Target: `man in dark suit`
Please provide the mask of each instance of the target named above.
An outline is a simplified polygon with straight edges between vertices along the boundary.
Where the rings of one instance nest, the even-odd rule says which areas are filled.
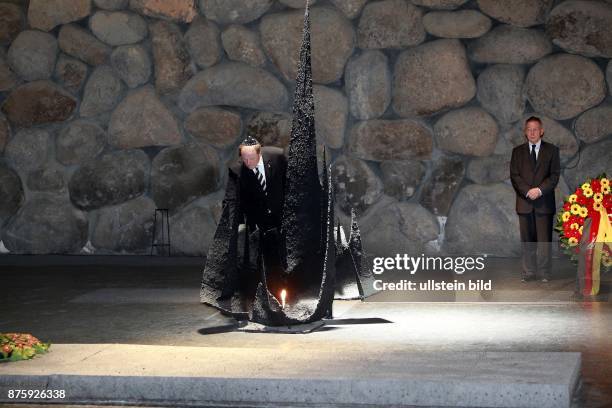
[[[560,159],[558,147],[542,140],[544,129],[540,119],[532,115],[525,121],[524,132],[527,142],[518,146],[513,149],[510,165],[510,175],[512,184],[516,192],[516,210],[519,217],[520,234],[522,243],[522,282],[536,279],[536,272],[540,274],[543,282],[548,282],[551,277],[551,256],[553,219],[556,209],[554,190],[558,182],[560,174]]]
[[[261,249],[268,272],[278,271],[280,264],[279,250],[278,245],[284,199],[285,181],[287,162],[282,149],[275,147],[262,147],[260,143],[250,135],[239,146],[240,163],[229,168],[224,205],[230,206],[235,212],[239,223],[245,223],[247,227],[247,235],[255,231],[259,231]],[[232,296],[236,288],[235,276],[227,275],[221,295],[217,300],[227,300]]]

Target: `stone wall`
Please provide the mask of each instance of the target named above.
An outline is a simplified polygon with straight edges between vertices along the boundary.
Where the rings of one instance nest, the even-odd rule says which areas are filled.
[[[249,132],[268,144],[287,146],[291,125],[291,104],[303,20],[303,0],[0,0],[0,230],[4,253],[147,253],[151,245],[154,208],[169,208],[174,254],[205,255],[219,214],[228,163],[236,160],[236,145]],[[511,256],[518,254],[518,226],[508,168],[511,148],[523,142],[522,123],[533,112],[543,117],[547,140],[560,146],[563,170],[557,197],[573,189],[586,177],[612,171],[612,1],[568,0],[311,0],[313,61],[318,139],[334,162],[339,212],[345,219],[351,205],[358,211],[367,251],[381,254],[434,252],[477,253]]]

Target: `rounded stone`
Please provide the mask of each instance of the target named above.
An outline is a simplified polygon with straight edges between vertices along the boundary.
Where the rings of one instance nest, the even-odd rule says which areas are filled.
[[[148,82],[152,72],[152,66],[151,59],[147,51],[141,45],[127,45],[117,47],[112,53],[110,58],[111,64],[116,74],[120,78],[131,88],[135,88]]]
[[[364,161],[354,158],[346,156],[341,156],[333,164],[332,169],[334,176],[336,201],[345,214],[350,214],[352,208],[360,215],[378,201],[382,195],[383,187],[382,182]]]
[[[433,140],[431,130],[422,123],[415,120],[403,119],[405,120],[373,120],[360,122],[353,126],[350,133],[349,150],[351,154],[362,159],[375,161],[398,160],[403,160],[416,158],[425,160],[431,158],[433,147]]]
[[[19,131],[10,140],[5,149],[5,156],[14,167],[24,172],[32,171],[40,168],[46,164],[48,160],[48,154],[50,150],[51,139],[49,133],[45,130],[33,128],[31,129],[26,128]]]
[[[231,111],[212,107],[198,109],[190,113],[185,121],[185,129],[198,140],[220,149],[226,148],[234,144],[240,135],[242,130],[242,121],[240,115]]]
[[[220,42],[220,32],[217,26],[214,22],[198,17],[191,24],[185,35],[185,41],[189,52],[192,58],[200,68],[206,68],[216,64],[220,61],[222,52]]]
[[[153,52],[155,68],[155,85],[158,92],[162,94],[179,91],[192,76],[192,71],[190,65],[190,57],[180,29],[176,24],[165,21],[158,21],[150,26],[150,30]]]
[[[170,110],[161,102],[152,86],[145,86],[130,92],[111,114],[108,127],[109,143],[114,146],[124,149],[151,146],[159,146],[177,144],[181,142],[181,133],[176,119]]]
[[[597,57],[612,58],[612,5],[597,1],[568,0],[559,4],[552,10],[546,24],[546,31],[554,44],[571,53],[581,54],[590,57]]]
[[[83,99],[80,108],[80,117],[92,117],[113,109],[121,99],[124,87],[120,79],[115,74],[112,68],[106,65],[103,65],[96,68],[92,73],[84,88]]]
[[[198,14],[195,0],[166,1],[154,0],[130,0],[129,7],[140,14],[157,19],[162,19],[182,23],[190,23]]]
[[[573,191],[586,181],[586,179],[596,177],[605,172],[609,178],[612,173],[612,162],[608,153],[612,151],[612,138],[606,138],[604,140],[588,145],[581,151],[580,160],[575,167],[571,166],[563,171],[570,191]]]
[[[347,18],[352,19],[358,16],[368,0],[331,0],[331,3],[338,9],[344,13]]]
[[[411,0],[412,3],[416,5],[434,9],[451,10],[455,9],[461,6],[469,0]]]
[[[401,48],[417,45],[424,41],[426,35],[422,20],[422,11],[412,4],[403,0],[384,0],[373,2],[366,5],[363,10],[359,21],[357,33],[358,45],[362,49]]]
[[[463,188],[456,197],[448,216],[445,229],[445,240],[443,246],[443,252],[464,256],[469,255],[488,255],[506,257],[515,257],[520,256],[520,243],[518,219],[515,209],[515,193],[512,187],[504,183],[497,183],[489,185],[470,184]]]
[[[67,54],[79,59],[84,62],[90,65],[100,65],[106,62],[112,51],[110,47],[99,40],[88,31],[74,24],[68,24],[62,26],[59,32],[58,39],[60,49]]]
[[[543,31],[535,29],[529,29],[507,25],[499,25],[483,36],[470,43],[468,47],[469,58],[476,62],[492,64],[500,63],[511,64],[529,64],[539,60],[552,52],[552,44]]]
[[[153,161],[151,176],[151,189],[154,200],[158,208],[176,209],[198,198],[214,191],[218,188],[219,178],[219,159],[217,153],[211,148],[195,143],[165,148],[159,152]]]
[[[457,11],[435,11],[425,14],[423,18],[423,24],[426,31],[434,36],[444,38],[476,38],[482,36],[490,30],[492,22],[489,18],[476,10],[461,10]]]
[[[194,205],[191,205],[169,218],[172,237],[172,254],[188,256],[206,256],[213,238],[216,227],[216,223],[210,208],[205,208]]]
[[[612,105],[600,105],[581,114],[574,123],[574,130],[579,139],[586,143],[594,143],[603,139],[612,134]]]
[[[493,153],[497,144],[499,130],[497,123],[493,117],[482,108],[474,107],[467,107],[449,112],[443,115],[434,125],[434,132],[436,140],[436,145],[441,149],[449,152],[472,156],[487,156]]]
[[[91,11],[91,0],[57,0],[53,1],[43,0],[30,0],[28,7],[28,22],[31,28],[46,31],[50,31],[56,26],[80,20],[90,15]]]
[[[382,176],[382,180],[384,187],[384,193],[389,196],[393,197],[400,201],[404,201],[409,199],[414,196],[426,172],[426,168],[421,162],[414,160],[407,160],[405,161],[385,161],[380,164]]]
[[[24,16],[21,8],[14,4],[4,3],[0,3],[0,45],[6,44],[10,44],[23,29],[24,25]]]
[[[465,165],[462,159],[455,157],[440,156],[433,164],[433,169],[430,176],[424,183],[420,196],[420,202],[422,206],[430,211],[435,215],[447,216],[454,198],[463,180],[465,173]]]
[[[481,105],[499,121],[502,123],[513,123],[521,118],[525,109],[526,99],[523,91],[523,87],[525,78],[525,71],[523,67],[519,65],[510,65],[500,64],[488,66],[485,70],[481,72],[477,79],[477,98]]]
[[[235,106],[258,110],[283,111],[287,105],[288,97],[286,88],[277,78],[267,71],[246,64],[235,62],[226,62],[212,67],[200,72],[190,79],[181,91],[178,104],[183,111],[188,113],[200,107],[215,105],[222,105]]]
[[[311,29],[312,74],[314,82],[324,84],[334,82],[341,78],[347,61],[354,51],[355,35],[351,22],[339,12],[334,9],[326,7],[317,7],[310,11],[312,24]],[[296,11],[277,13],[264,16],[260,25],[261,40],[264,50],[270,59],[288,81],[295,81],[297,73],[299,58],[299,52],[302,40],[304,12]]]
[[[305,8],[306,4],[306,0],[279,0],[279,2],[289,7],[294,8],[301,9]],[[317,0],[309,0],[309,5],[312,6],[316,4]]]
[[[62,190],[65,186],[65,182],[63,173],[60,169],[53,167],[45,167],[33,171],[28,174],[26,183],[30,191],[49,192],[57,192]]]
[[[4,222],[17,212],[25,200],[25,197],[21,180],[16,172],[3,163],[0,163],[0,226],[4,225]]]
[[[377,118],[384,114],[391,101],[391,80],[392,80],[387,58],[381,51],[375,50],[366,50],[361,54],[350,59],[346,67],[344,80],[351,113],[356,119],[364,120]]]
[[[482,12],[501,22],[521,27],[528,27],[544,23],[549,12],[555,0],[515,0],[511,1],[499,0],[477,0],[478,6]]]
[[[486,157],[478,157],[471,159],[467,167],[466,176],[468,179],[478,184],[490,184],[504,181],[509,179],[510,155],[496,155]]]
[[[286,113],[272,112],[255,112],[247,121],[246,131],[245,134],[252,135],[265,146],[274,146],[282,148],[286,150],[289,144],[292,125],[292,116]]]
[[[54,75],[54,79],[68,91],[74,94],[78,94],[85,82],[87,77],[88,69],[87,65],[81,61],[61,53],[56,65]]]
[[[59,162],[66,165],[84,164],[92,160],[102,152],[106,143],[106,135],[103,129],[95,123],[84,120],[75,120],[59,131],[55,143],[55,147],[56,157]]]
[[[119,253],[149,253],[152,241],[154,216],[156,207],[154,201],[147,197],[141,196],[132,200],[113,206],[103,208],[98,211],[91,237],[91,244],[97,249]]]
[[[264,66],[266,62],[266,58],[261,46],[260,40],[257,33],[241,25],[230,25],[221,35],[221,40],[226,53],[229,59],[236,61],[243,62],[255,66],[260,67]]]
[[[75,171],[68,184],[71,200],[74,205],[83,210],[91,210],[128,201],[143,194],[145,190],[151,163],[145,152],[135,149],[133,150],[123,150],[106,153],[94,160],[86,163]]]
[[[608,85],[609,93],[611,96],[612,94],[612,60],[608,62],[606,70],[606,80]]]
[[[136,13],[124,11],[98,11],[90,17],[89,24],[90,29],[97,38],[108,45],[115,46],[138,43],[146,37],[148,32],[146,21]]]
[[[530,69],[525,84],[526,93],[530,102],[535,109],[558,120],[569,119],[597,105],[606,97],[606,87],[603,73],[593,61],[581,56],[566,54],[555,54],[540,61]]]
[[[2,240],[7,249],[12,253],[21,254],[65,254],[78,253],[87,242],[88,223],[86,215],[72,206],[69,202],[62,198],[51,196],[41,196],[29,200],[7,224],[2,235]]]
[[[93,0],[96,7],[102,9],[111,11],[115,11],[124,9],[128,7],[129,0]]]
[[[394,70],[393,97],[393,107],[396,113],[404,118],[416,115],[429,115],[442,110],[461,106],[471,100],[476,92],[476,85],[469,66],[465,51],[461,43],[455,39],[443,39],[429,42],[402,52],[397,59]]]
[[[200,9],[207,18],[215,21],[220,24],[229,24],[234,23],[243,24],[248,23],[261,17],[273,4],[273,0],[199,0]]]
[[[11,131],[9,123],[5,116],[1,113],[0,114],[0,154],[2,154],[6,145],[6,144],[11,137]]]
[[[20,81],[18,77],[11,69],[5,57],[3,52],[0,56],[0,92],[6,92],[11,90],[18,85]]]
[[[344,139],[344,135],[348,116],[348,103],[347,99],[341,91],[320,85],[315,85],[313,90],[315,105],[315,129],[319,141],[323,142],[326,146],[337,149],[342,147]]]
[[[32,30],[27,30],[21,32],[12,43],[8,51],[7,58],[9,64],[12,70],[22,78],[27,81],[32,81],[50,78],[53,73],[57,57],[58,49],[58,43],[54,36],[40,31]]]

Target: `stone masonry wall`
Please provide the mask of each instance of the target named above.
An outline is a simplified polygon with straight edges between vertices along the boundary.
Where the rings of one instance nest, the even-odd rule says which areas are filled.
[[[137,254],[149,252],[155,208],[168,208],[174,254],[205,256],[218,218],[228,164],[236,159],[236,145],[248,132],[269,145],[287,146],[291,125],[291,105],[301,37],[304,0],[0,0],[0,252],[42,254],[56,253]],[[560,147],[563,170],[557,193],[558,201],[586,177],[612,172],[612,0],[311,0],[313,64],[318,141],[333,160],[339,212],[344,220],[353,206],[359,215],[366,250],[376,254],[433,252],[514,256],[519,252],[518,222],[514,209],[514,193],[508,181],[511,148],[523,142],[522,121],[533,113],[543,117],[546,139]]]

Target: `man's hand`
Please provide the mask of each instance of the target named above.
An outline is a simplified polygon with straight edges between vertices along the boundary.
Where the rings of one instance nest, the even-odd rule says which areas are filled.
[[[536,187],[537,188],[531,188],[527,193],[527,197],[531,199],[532,200],[534,200],[538,198],[542,195],[542,193],[540,189]]]

